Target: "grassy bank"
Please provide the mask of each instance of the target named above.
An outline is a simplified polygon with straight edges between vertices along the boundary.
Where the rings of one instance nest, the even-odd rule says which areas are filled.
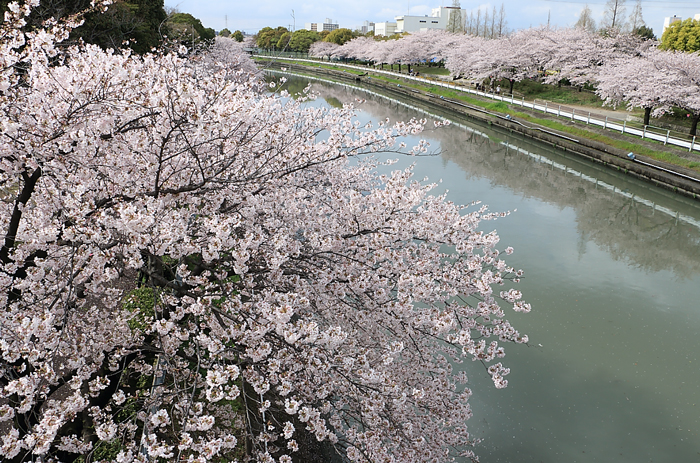
[[[700,172],[700,156],[688,153],[682,149],[664,145],[660,142],[656,142],[648,139],[641,143],[639,138],[625,134],[605,132],[601,129],[596,130],[581,123],[564,123],[549,117],[538,117],[537,113],[529,111],[524,112],[503,102],[496,102],[480,98],[470,94],[436,85],[412,81],[405,81],[399,78],[378,73],[373,73],[369,69],[371,79],[418,90],[458,101],[484,110],[502,115],[508,115],[519,120],[551,129],[573,136],[579,139],[583,138],[604,144],[627,152],[631,152],[674,165]],[[334,65],[330,63],[312,63],[295,61],[290,63],[313,68],[329,69],[355,75],[364,75],[366,72]]]

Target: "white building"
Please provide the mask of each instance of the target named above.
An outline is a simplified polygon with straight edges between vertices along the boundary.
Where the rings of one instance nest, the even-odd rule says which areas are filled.
[[[339,28],[339,26],[337,22],[334,23],[330,18],[326,18],[323,23],[305,23],[305,29],[311,31],[319,32],[324,31],[331,31],[335,30]]]
[[[397,22],[380,22],[375,24],[374,28],[375,36],[391,36],[397,32]]]
[[[461,13],[459,17],[459,23],[460,30],[464,30],[464,24],[467,17],[467,11],[463,9],[459,9],[454,7],[440,7],[432,9],[430,16],[409,16],[411,15],[398,16],[395,18],[397,27],[396,28],[397,33],[407,32],[411,33],[425,31],[431,29],[447,30],[450,18],[450,13]]]
[[[424,16],[412,16],[406,15],[404,16],[399,16],[395,17],[396,23],[396,32],[415,32],[424,31],[430,29],[445,29],[447,22],[446,20],[440,20],[443,18]]]
[[[683,20],[684,19],[679,17],[675,15],[672,17],[666,17],[664,21],[664,24],[662,33],[665,32],[668,27],[677,22],[679,22]],[[700,21],[700,14],[696,14],[693,19],[697,21]]]

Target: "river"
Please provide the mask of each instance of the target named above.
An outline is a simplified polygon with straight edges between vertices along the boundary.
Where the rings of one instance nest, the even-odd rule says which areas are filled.
[[[493,211],[514,211],[508,217],[483,224],[485,230],[497,229],[503,246],[516,248],[507,263],[526,272],[519,288],[533,308],[530,314],[512,314],[509,318],[517,329],[530,336],[529,346],[507,345],[504,364],[512,369],[507,389],[495,389],[480,364],[467,364],[472,391],[473,417],[468,424],[471,435],[483,439],[475,449],[483,463],[688,462],[700,460],[700,204],[544,145],[443,114],[436,115],[450,119],[453,125],[421,134],[439,154],[426,157],[402,157],[391,169],[404,168],[415,162],[415,178],[439,183],[436,194],[449,189],[449,200],[463,205],[478,199]],[[340,105],[364,98],[358,117],[361,121],[429,117],[420,109],[351,88],[314,81],[311,88],[322,97],[316,104]],[[292,89],[304,88],[309,81],[292,77],[288,83]]]

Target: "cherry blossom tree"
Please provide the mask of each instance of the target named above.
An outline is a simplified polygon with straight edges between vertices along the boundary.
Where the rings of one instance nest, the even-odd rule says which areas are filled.
[[[687,110],[692,116],[690,135],[696,135],[698,121],[700,117],[700,60],[697,55],[680,52],[673,52],[651,49],[636,57],[624,57],[603,67],[597,75],[597,93],[609,104],[615,105],[623,101],[627,103],[628,108],[640,107],[645,109],[644,123],[649,124],[650,115],[660,115],[670,110],[673,105]]]
[[[309,54],[312,56],[321,58],[326,57],[330,60],[334,54],[341,46],[337,44],[332,42],[318,41],[310,45]]]
[[[548,46],[551,51],[550,58],[544,62],[544,68],[555,72],[545,77],[545,82],[554,83],[566,79],[575,84],[581,84],[595,80],[596,76],[605,65],[627,57],[639,56],[651,47],[652,43],[642,40],[639,36],[628,34],[623,34],[616,30],[609,30],[607,35],[592,34],[579,28],[550,30],[544,33],[540,40],[548,44],[541,47],[544,51]],[[533,43],[531,48],[541,48],[537,44]]]
[[[687,53],[679,51],[665,51],[653,54],[650,57],[655,68],[664,73],[666,78],[666,85],[675,105],[688,111],[692,119],[690,131],[690,135],[695,136],[697,132],[697,127],[700,120],[700,55],[693,53]]]
[[[241,455],[263,462],[290,462],[312,436],[352,461],[424,462],[474,456],[466,422],[471,415],[465,361],[489,372],[497,388],[506,386],[503,342],[528,342],[505,318],[504,307],[526,312],[531,309],[511,283],[522,275],[503,260],[496,233],[482,231],[483,221],[503,217],[478,206],[458,206],[430,193],[434,186],[411,181],[411,169],[378,176],[374,158],[348,159],[381,150],[404,149],[398,138],[421,133],[425,121],[359,126],[353,108],[325,109],[261,91],[262,82],[232,40],[218,40],[212,53],[190,56],[186,49],[138,57],[88,46],[60,47],[60,43],[81,20],[81,15],[47,22],[41,30],[21,31],[25,19],[39,0],[29,0],[22,6],[12,2],[0,31],[0,164],[2,247],[0,251],[0,455],[4,461],[184,461],[234,460]],[[428,144],[421,140],[408,154],[425,153]]]
[[[637,107],[645,109],[644,124],[649,126],[652,109],[657,117],[670,110],[674,103],[676,95],[670,83],[669,74],[656,64],[664,52],[653,50],[643,56],[625,57],[604,66],[596,75],[596,92],[606,103],[614,107],[625,101],[629,110]]]
[[[373,53],[377,43],[372,37],[360,36],[344,43],[335,53],[335,55],[358,60],[371,62]]]

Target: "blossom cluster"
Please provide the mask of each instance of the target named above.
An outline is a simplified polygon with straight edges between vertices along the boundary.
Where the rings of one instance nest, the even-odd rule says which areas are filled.
[[[384,122],[374,129],[358,126],[353,108],[328,109],[263,92],[261,77],[234,42],[221,40],[210,53],[189,57],[185,51],[137,56],[89,46],[60,47],[60,41],[80,19],[47,23],[46,30],[23,32],[23,19],[38,2],[11,6],[0,36],[4,72],[0,100],[0,163],[2,248],[0,252],[0,457],[5,461],[68,461],[80,455],[123,463],[156,459],[196,462],[240,457],[285,462],[307,450],[310,435],[355,461],[444,461],[473,454],[465,423],[471,415],[466,373],[453,371],[464,358],[487,365],[506,354],[499,343],[528,341],[507,321],[498,301],[529,311],[515,290],[494,291],[494,286],[509,285],[521,274],[502,260],[496,232],[483,232],[480,223],[505,215],[454,204],[431,193],[434,186],[413,181],[410,169],[377,176],[377,161],[363,154],[393,149],[400,137],[420,133],[426,121]],[[508,370],[498,363],[488,369],[497,387],[504,386]]]
[[[494,89],[497,81],[505,79],[511,82],[508,93],[512,93],[514,83],[527,79],[536,79],[548,83],[557,83],[565,79],[578,86],[589,84],[594,86],[597,94],[609,105],[616,106],[624,103],[630,108],[646,109],[645,124],[649,124],[649,115],[659,116],[676,105],[695,115],[695,124],[700,116],[700,58],[698,54],[659,50],[655,41],[646,41],[634,34],[625,34],[613,29],[604,34],[590,32],[582,28],[561,28],[537,27],[522,30],[494,39],[435,30],[406,35],[397,40],[377,41],[367,37],[358,37],[341,46],[320,41],[312,45],[311,54],[318,57],[341,57],[370,61],[376,65],[411,64],[442,60],[453,77],[461,77],[478,82],[489,78]]]

